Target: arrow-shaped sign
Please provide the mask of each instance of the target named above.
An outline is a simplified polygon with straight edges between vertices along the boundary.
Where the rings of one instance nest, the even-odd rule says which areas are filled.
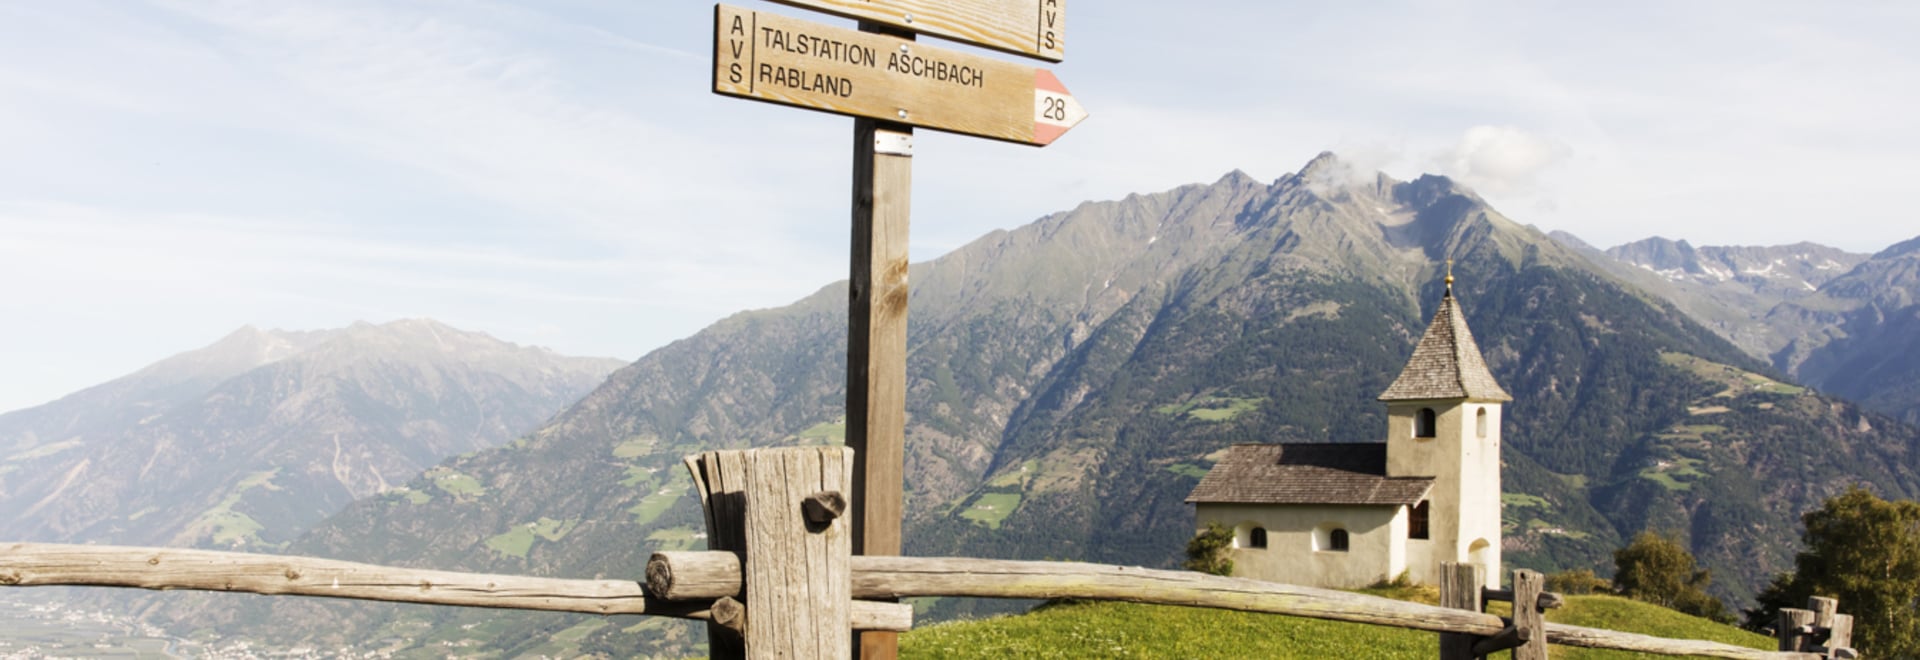
[[[716,5],[714,93],[854,116],[873,118],[932,129],[1043,146],[1049,144],[1088,116],[1085,110],[1051,72],[991,58],[932,47],[904,39],[817,24],[783,16]]]
[[[886,24],[920,33],[1054,62],[1064,60],[1065,0],[771,0],[777,3],[825,12],[849,18]]]

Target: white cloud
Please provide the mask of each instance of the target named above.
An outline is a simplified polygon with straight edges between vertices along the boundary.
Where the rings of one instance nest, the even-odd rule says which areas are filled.
[[[1479,191],[1495,196],[1517,196],[1535,193],[1540,174],[1572,157],[1572,149],[1566,144],[1510,126],[1475,126],[1466,131],[1454,146],[1432,158],[1432,166],[1437,172],[1463,182]]]

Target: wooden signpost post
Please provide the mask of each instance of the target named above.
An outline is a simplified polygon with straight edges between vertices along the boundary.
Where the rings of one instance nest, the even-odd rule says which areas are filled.
[[[714,93],[855,117],[846,420],[846,444],[854,450],[852,509],[853,553],[860,555],[899,555],[903,512],[905,398],[912,132],[919,127],[1037,146],[1047,146],[1087,117],[1087,112],[1050,71],[916,42],[916,32],[1054,62],[1064,57],[1064,0],[773,0],[780,3],[860,20],[858,31],[716,4],[712,88]],[[856,655],[866,660],[890,660],[897,656],[897,632],[861,632]]]

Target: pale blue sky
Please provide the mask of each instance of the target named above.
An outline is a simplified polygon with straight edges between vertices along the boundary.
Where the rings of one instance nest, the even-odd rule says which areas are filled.
[[[0,411],[37,404],[214,340],[244,323],[301,330],[422,316],[567,353],[635,358],[736,310],[783,305],[845,275],[851,120],[714,96],[707,91],[712,4],[680,1],[178,2],[0,0]],[[1273,180],[1327,149],[1403,178],[1434,171],[1462,178],[1517,221],[1572,231],[1603,247],[1656,234],[1707,244],[1768,244],[1813,240],[1864,253],[1920,233],[1908,196],[1919,178],[1920,6],[1909,2],[1182,2],[1078,0],[1068,6],[1067,62],[1053,67],[1093,117],[1047,150],[922,132],[915,161],[913,251],[921,259],[1084,201],[1210,181],[1235,168]],[[739,6],[800,16],[806,12],[745,0]]]

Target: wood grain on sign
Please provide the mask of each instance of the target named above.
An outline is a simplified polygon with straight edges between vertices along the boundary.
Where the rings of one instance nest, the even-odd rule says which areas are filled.
[[[1054,62],[1064,60],[1065,0],[771,0],[777,3],[824,12],[848,18],[883,23],[916,32]]]
[[[923,45],[906,39],[857,31],[717,4],[713,91],[719,94],[1032,145],[1047,145],[1085,118],[1088,114],[1050,72],[1001,60]]]

